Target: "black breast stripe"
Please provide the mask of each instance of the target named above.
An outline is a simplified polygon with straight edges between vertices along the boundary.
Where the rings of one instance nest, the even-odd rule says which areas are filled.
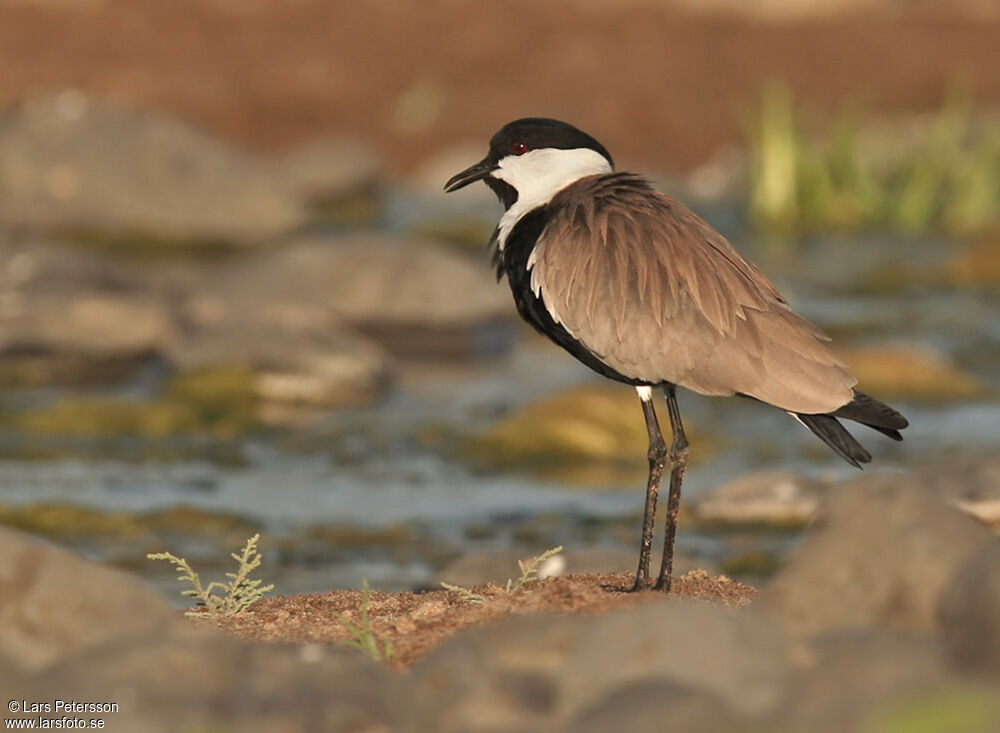
[[[547,207],[540,207],[524,215],[511,230],[502,252],[494,252],[498,279],[506,274],[518,312],[522,318],[591,369],[608,378],[632,385],[649,385],[648,381],[626,376],[601,361],[552,317],[542,298],[536,295],[531,288],[531,274],[526,265],[539,236],[549,221],[551,214]]]

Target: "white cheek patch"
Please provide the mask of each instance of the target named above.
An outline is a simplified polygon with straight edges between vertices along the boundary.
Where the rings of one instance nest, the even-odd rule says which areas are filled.
[[[604,156],[590,148],[563,149],[546,148],[531,151],[519,156],[510,155],[502,159],[491,175],[510,184],[518,193],[518,199],[501,217],[498,227],[498,246],[502,252],[507,237],[519,219],[530,211],[546,204],[560,191],[576,181],[588,176],[612,172],[611,166]]]

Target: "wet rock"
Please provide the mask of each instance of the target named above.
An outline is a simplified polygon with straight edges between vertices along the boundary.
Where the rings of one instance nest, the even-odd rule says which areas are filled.
[[[768,471],[753,473],[738,477],[710,492],[694,504],[692,511],[697,520],[709,523],[734,524],[763,524],[781,526],[792,526],[803,525],[811,521],[830,486],[830,481],[819,478],[810,478],[788,471]]]
[[[23,670],[41,670],[69,657],[103,645],[166,631],[180,623],[174,613],[160,597],[137,581],[120,572],[82,560],[67,552],[11,529],[0,526],[0,653]]]
[[[206,629],[186,629],[158,634],[88,653],[41,675],[22,681],[19,691],[30,699],[49,699],[55,689],[65,699],[119,702],[119,711],[103,714],[109,729],[134,731],[219,730],[227,731],[326,730],[366,732],[390,730],[388,722],[395,714],[401,681],[392,672],[355,651],[317,645],[304,646],[245,644]]]
[[[563,729],[568,733],[604,733],[615,730],[627,731],[631,733],[661,733],[666,730],[683,731],[687,733],[715,733],[740,729],[741,720],[714,695],[670,681],[653,678],[628,684],[607,694],[599,701],[581,713]]]
[[[587,484],[643,481],[647,471],[648,436],[634,390],[613,386],[596,385],[573,388],[533,403],[495,424],[484,433],[469,441],[465,450],[470,459],[489,468],[527,470],[573,482]],[[700,434],[697,427],[686,424],[685,430],[691,444],[691,462],[696,463],[713,453],[715,447],[710,437]],[[609,466],[617,470],[604,470]]]
[[[97,361],[104,359],[135,359],[165,350],[175,337],[174,323],[169,310],[164,305],[136,295],[92,292],[91,293],[53,294],[23,299],[17,308],[7,310],[6,317],[0,318],[0,353],[40,353],[73,355]]]
[[[795,633],[810,634],[836,629],[860,629],[880,626],[925,634],[937,629],[936,609],[951,577],[978,549],[995,540],[988,528],[922,487],[919,473],[867,475],[838,487],[830,496],[820,515],[789,562],[762,595],[760,603],[781,615]]]
[[[470,587],[486,583],[495,583],[503,587],[507,580],[518,575],[518,561],[528,559],[531,555],[507,549],[501,549],[467,554],[450,563],[439,572],[431,585],[437,587],[443,582],[464,587]],[[539,569],[539,577],[560,577],[568,575],[634,572],[637,561],[637,552],[596,548],[568,548],[546,561]],[[706,563],[700,559],[680,554],[674,554],[674,574],[679,577],[692,570],[706,568]]]
[[[520,618],[464,633],[417,665],[412,672],[413,717],[418,726],[436,731],[518,730],[547,730],[565,723],[624,685],[656,678],[714,695],[738,712],[757,715],[777,704],[787,670],[785,641],[779,629],[752,612],[728,610],[699,604],[659,599],[633,609],[594,617],[581,616]]]
[[[330,407],[365,405],[383,393],[388,384],[388,360],[383,350],[371,340],[351,331],[321,300],[322,292],[301,296],[279,290],[256,289],[261,283],[245,281],[239,277],[222,275],[211,293],[201,293],[190,298],[181,309],[187,333],[170,353],[171,360],[183,370],[202,369],[235,364],[249,368],[255,375],[255,391],[264,401]]]
[[[985,396],[990,393],[988,386],[950,362],[943,354],[923,345],[900,345],[879,347],[838,348],[837,353],[859,380],[859,388],[884,400],[901,399],[929,402],[936,402]]]
[[[333,138],[315,141],[293,150],[275,160],[276,175],[318,216],[342,224],[370,224],[378,217],[382,209],[381,174],[381,161],[373,150],[359,141],[342,138]]]
[[[356,331],[371,338],[394,354],[422,357],[455,357],[494,354],[507,349],[511,342],[509,296],[491,280],[487,270],[466,261],[465,257],[435,245],[372,235],[362,235],[340,239],[300,239],[231,270],[224,287],[226,293],[245,292],[244,303],[255,294],[259,299],[289,303],[297,308],[297,314],[331,313]]]
[[[952,661],[962,669],[1000,673],[1000,541],[993,541],[981,549],[954,575],[940,603],[939,618],[945,643]]]
[[[125,108],[72,91],[25,100],[11,107],[0,121],[0,221],[12,228],[57,231],[87,241],[126,242],[132,247],[182,243],[248,244],[273,238],[299,227],[304,221],[303,209],[291,191],[282,186],[268,163],[209,136],[181,122],[155,113]]]

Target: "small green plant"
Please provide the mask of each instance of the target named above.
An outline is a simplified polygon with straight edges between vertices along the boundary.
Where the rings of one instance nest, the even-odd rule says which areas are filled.
[[[520,576],[516,579],[507,579],[504,592],[509,595],[528,590],[529,586],[538,580],[538,572],[541,566],[545,561],[562,552],[563,547],[559,546],[548,550],[539,555],[523,561],[518,561]],[[485,602],[486,597],[463,587],[443,582],[441,584],[446,590],[456,593],[464,600],[471,603],[478,604]]]
[[[441,586],[446,589],[459,595],[464,600],[470,603],[476,604],[480,604],[486,601],[486,597],[475,593],[468,589],[460,586],[442,582]]]
[[[363,582],[363,599],[360,610],[360,618],[357,624],[342,614],[335,612],[335,616],[351,635],[350,639],[339,642],[343,645],[358,649],[375,661],[388,661],[392,656],[394,651],[391,642],[387,640],[380,642],[373,632],[369,615],[370,593],[369,585],[366,578]]]
[[[196,599],[198,605],[185,613],[191,617],[222,618],[232,616],[246,610],[272,589],[273,585],[262,586],[259,579],[249,579],[250,574],[260,566],[262,559],[257,547],[260,535],[255,533],[247,542],[240,554],[231,553],[231,557],[239,564],[236,572],[226,573],[229,582],[213,581],[204,586],[199,576],[186,560],[167,552],[146,554],[148,560],[165,560],[175,567],[179,581],[190,583],[191,588],[181,591],[183,595]]]

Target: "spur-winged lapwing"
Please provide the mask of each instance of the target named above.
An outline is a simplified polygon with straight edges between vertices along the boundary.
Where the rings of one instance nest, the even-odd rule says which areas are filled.
[[[648,588],[653,522],[662,473],[669,457],[671,468],[663,559],[656,587],[669,591],[677,516],[688,447],[675,397],[678,385],[705,395],[748,397],[787,411],[854,467],[872,458],[837,419],[852,419],[899,441],[908,421],[897,411],[854,389],[857,379],[821,342],[829,340],[821,330],[793,312],[773,284],[714,229],[678,201],[655,190],[643,176],[615,171],[611,155],[597,140],[567,123],[545,118],[525,118],[506,125],[492,138],[486,158],[448,180],[444,190],[451,192],[482,179],[496,194],[505,209],[491,240],[498,280],[506,275],[519,313],[526,321],[592,369],[609,378],[636,386],[649,436],[649,470],[636,589]],[[664,389],[673,438],[669,452],[661,435],[652,401],[653,387]]]

